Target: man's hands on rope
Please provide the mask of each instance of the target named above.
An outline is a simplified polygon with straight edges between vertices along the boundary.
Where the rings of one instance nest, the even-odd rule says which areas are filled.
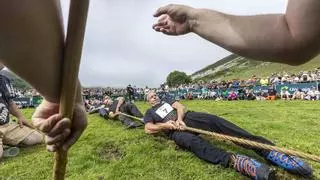
[[[174,120],[170,120],[166,122],[165,125],[166,129],[173,130],[184,130],[185,125],[186,126],[184,122],[182,120],[172,121]]]
[[[177,119],[176,123],[178,127],[179,130],[184,130],[184,127],[186,127],[186,125],[183,120],[184,119]]]
[[[45,133],[46,137],[45,139],[47,146],[48,151],[56,151],[58,147],[62,147],[64,151],[72,146],[79,138],[83,132],[87,125],[87,116],[84,107],[83,103],[75,103],[73,117],[74,121],[71,122],[68,118],[62,118],[61,114],[59,114],[59,103],[52,103],[44,100],[37,108],[32,118],[33,123],[35,127]]]

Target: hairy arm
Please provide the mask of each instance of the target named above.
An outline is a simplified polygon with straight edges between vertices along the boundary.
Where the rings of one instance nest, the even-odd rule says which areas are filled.
[[[14,103],[16,102],[10,101],[9,104],[9,110],[10,114],[11,114],[17,118],[19,119],[24,118],[24,116],[18,108],[16,104]]]
[[[15,102],[11,101],[9,103],[9,113],[16,117],[20,123],[21,123],[31,128],[33,128],[33,127],[30,122],[27,121],[27,120],[19,109],[17,105],[16,106]]]
[[[183,121],[184,117],[184,112],[185,114],[184,109],[185,111],[185,106],[181,104],[182,103],[176,101],[176,103],[175,101],[172,105],[173,109],[174,107],[177,111],[177,117],[178,115],[177,120],[179,121]]]
[[[118,102],[116,108],[116,113],[120,112],[120,107],[125,101],[123,97],[119,97],[121,98],[118,98]]]
[[[115,112],[110,111],[109,116],[110,118],[114,118],[118,115],[120,114],[120,110],[119,110],[121,105],[124,103],[124,98],[122,97],[120,98],[118,98],[118,100]]]
[[[172,122],[170,121],[166,122],[168,123],[155,123],[157,124],[151,123],[146,123],[145,126],[145,132],[148,134],[155,134],[161,132],[162,130],[169,129],[173,129],[173,127],[169,125],[169,123],[172,124],[173,120]]]
[[[303,63],[310,59],[319,53],[320,43],[318,39],[320,36],[320,27],[319,23],[320,15],[320,0],[290,0],[287,9],[286,14],[277,14],[250,16],[235,16],[221,13],[216,11],[205,9],[194,9],[190,14],[190,21],[191,31],[208,40],[230,51],[238,54],[244,56],[262,60],[283,62],[294,65]]]

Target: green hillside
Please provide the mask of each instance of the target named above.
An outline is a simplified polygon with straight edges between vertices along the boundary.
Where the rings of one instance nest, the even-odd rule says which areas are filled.
[[[297,73],[303,70],[304,71],[313,70],[316,68],[320,67],[320,56],[316,57],[310,61],[302,65],[298,66],[292,66],[284,64],[267,62],[258,61],[249,59],[233,54],[229,56],[192,74],[191,76],[195,81],[200,80],[204,80],[206,81],[215,79],[216,80],[229,80],[237,78],[242,79],[247,79],[255,75],[258,77],[263,77],[270,76],[272,73],[279,72]]]
[[[15,88],[24,89],[30,89],[31,87],[28,83],[12,72],[8,70],[2,70],[0,73],[1,74],[7,77],[11,80],[12,83]]]
[[[205,67],[205,68],[202,69],[192,74],[191,76],[197,74],[197,73],[201,73],[211,69],[213,69],[219,66],[229,62],[232,60],[233,60],[238,57],[239,57],[239,56],[235,54],[232,54],[220,60],[215,63]]]

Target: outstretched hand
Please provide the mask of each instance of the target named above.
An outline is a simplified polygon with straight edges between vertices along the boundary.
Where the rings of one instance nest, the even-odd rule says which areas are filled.
[[[177,5],[171,4],[166,6],[165,6],[158,9],[154,15],[154,17],[160,17],[157,23],[153,25],[153,29],[156,31],[161,32],[168,35],[181,35],[186,34],[192,31],[192,20],[191,16],[193,9],[192,7],[181,5]]]

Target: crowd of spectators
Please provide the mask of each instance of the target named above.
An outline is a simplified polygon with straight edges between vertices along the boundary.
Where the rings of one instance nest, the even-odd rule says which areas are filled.
[[[319,100],[319,92],[317,86],[313,86],[307,89],[303,89],[299,88],[290,93],[287,86],[284,87],[277,91],[275,87],[278,85],[306,83],[316,82],[320,81],[320,69],[316,69],[313,71],[302,71],[296,74],[284,72],[280,73],[273,73],[268,77],[260,78],[254,75],[250,78],[246,80],[233,79],[229,81],[221,80],[223,81],[215,81],[213,80],[209,82],[200,81],[196,83],[184,84],[174,87],[170,87],[164,84],[157,88],[150,88],[147,86],[143,88],[138,88],[135,86],[128,85],[128,87],[120,88],[85,88],[83,92],[85,99],[102,99],[104,95],[116,97],[121,96],[126,96],[131,100],[144,100],[148,91],[152,90],[161,95],[168,95],[180,99],[212,99],[217,101],[222,100],[227,100],[231,101],[238,100],[272,100],[279,99],[292,100],[296,99],[307,100]],[[132,93],[134,98],[130,97]]]
[[[40,94],[34,89],[14,89],[15,91],[14,93],[16,98],[21,98],[28,97],[39,96]]]
[[[210,99],[218,101],[223,100],[227,100],[231,101],[238,100],[273,100],[277,99],[292,100],[298,99],[303,100],[319,100],[320,95],[318,86],[313,86],[307,89],[298,88],[293,91],[289,92],[288,88],[285,84],[294,84],[316,82],[320,81],[320,70],[319,68],[312,71],[302,71],[296,74],[284,72],[271,74],[269,77],[258,77],[254,75],[250,78],[246,80],[235,79],[228,81],[223,80],[219,81],[212,80],[208,82],[200,81],[196,83],[184,84],[174,87],[170,87],[164,83],[157,88],[150,88],[147,86],[143,88],[129,85],[127,87],[119,88],[106,87],[104,88],[99,87],[93,88],[83,88],[83,96],[89,104],[100,104],[104,96],[119,97],[119,96],[126,97],[131,101],[138,100],[145,100],[145,96],[151,89],[161,95],[168,95],[178,99]],[[15,89],[16,98],[30,97],[39,96],[39,93],[32,89],[24,90]],[[280,90],[276,90],[276,85],[284,85]]]

